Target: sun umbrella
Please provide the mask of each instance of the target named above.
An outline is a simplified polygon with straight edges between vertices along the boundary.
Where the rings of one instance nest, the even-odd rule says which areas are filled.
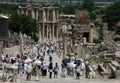
[[[42,62],[40,60],[36,60],[34,63],[38,65],[41,65]]]
[[[34,61],[32,59],[28,58],[24,61],[26,63]]]
[[[75,68],[76,64],[73,63],[75,62],[70,62],[69,65],[71,68]]]

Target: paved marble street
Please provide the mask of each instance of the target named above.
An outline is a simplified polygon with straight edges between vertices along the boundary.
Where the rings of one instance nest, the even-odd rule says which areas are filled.
[[[87,79],[83,76],[81,76],[80,80],[75,79],[75,77],[68,77],[62,78],[61,75],[61,71],[59,71],[59,75],[58,78],[54,78],[50,79],[49,77],[49,73],[48,73],[46,78],[40,77],[38,81],[37,78],[34,76],[32,76],[31,81],[26,81],[26,76],[24,76],[18,77],[17,82],[15,83],[120,83],[120,74],[118,78],[117,76],[117,79],[111,79],[113,80],[109,79],[98,78],[94,79]],[[53,63],[58,62],[60,68],[61,62],[60,58],[58,58],[58,57],[54,52],[53,59]],[[49,56],[45,57],[45,61],[47,62],[48,61],[48,57]]]
[[[41,78],[38,82],[37,80],[36,82],[34,77],[32,77],[31,81],[25,81],[25,79],[23,76],[22,79],[18,79],[17,82],[18,83],[120,83],[120,79],[111,80],[97,79],[86,79],[82,78],[79,80],[74,79],[74,78],[69,77],[65,78],[60,78],[56,79],[52,78],[54,79],[45,78]]]
[[[58,78],[54,78],[50,79],[49,76],[49,72],[47,72],[47,77],[44,77],[44,79],[41,75],[39,78],[39,80],[37,80],[37,77],[33,76],[32,76],[30,81],[26,81],[26,75],[18,76],[17,77],[17,81],[15,82],[10,82],[13,83],[120,83],[120,70],[116,72],[119,72],[117,74],[117,78],[115,79],[106,79],[108,78],[104,79],[98,75],[96,75],[96,77],[92,79],[86,79],[84,75],[82,75],[78,81],[75,77],[76,76],[73,77],[67,76],[63,78],[61,76],[61,64],[62,56],[61,58],[59,57],[58,56],[56,53],[53,53],[53,66],[57,61],[60,70],[59,71]],[[45,56],[45,61],[48,65],[49,63],[49,56]],[[11,83],[9,82],[0,82],[1,83]]]

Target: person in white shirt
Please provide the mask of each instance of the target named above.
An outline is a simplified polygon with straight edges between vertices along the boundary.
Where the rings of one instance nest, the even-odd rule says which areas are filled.
[[[76,79],[80,79],[81,65],[79,64],[77,64],[76,69]]]
[[[43,77],[46,77],[47,73],[48,66],[45,61],[42,66],[42,71]]]
[[[85,72],[85,63],[83,62],[81,62],[81,73],[79,74],[83,75]]]
[[[24,63],[24,74],[26,74],[27,68],[27,63]]]
[[[4,53],[2,52],[1,56],[3,64],[6,60],[6,58]]]
[[[28,63],[26,71],[27,71],[27,75],[26,80],[31,80],[31,74],[33,70],[32,64],[31,66],[29,63]]]

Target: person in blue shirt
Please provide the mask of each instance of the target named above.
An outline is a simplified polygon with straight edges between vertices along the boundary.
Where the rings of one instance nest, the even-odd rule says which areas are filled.
[[[55,63],[55,65],[53,69],[54,74],[54,78],[57,78],[58,76],[58,74],[59,68],[57,63]]]

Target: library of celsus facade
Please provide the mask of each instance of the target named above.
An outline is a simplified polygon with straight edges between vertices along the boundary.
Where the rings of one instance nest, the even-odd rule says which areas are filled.
[[[59,32],[58,22],[59,12],[57,7],[36,7],[29,5],[30,6],[23,7],[19,6],[18,9],[19,14],[24,14],[33,18],[34,20],[35,18],[38,22],[39,32],[39,37],[40,41],[43,41],[45,39],[49,39],[53,41],[53,40],[58,39],[58,34],[59,34],[58,30]]]

